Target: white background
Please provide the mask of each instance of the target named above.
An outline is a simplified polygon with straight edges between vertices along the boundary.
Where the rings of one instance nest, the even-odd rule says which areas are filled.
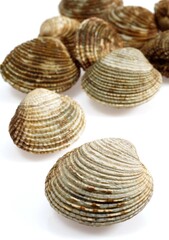
[[[77,100],[85,110],[87,122],[86,128],[80,139],[70,147],[61,152],[42,156],[37,156],[23,151],[17,148],[13,143],[8,133],[8,125],[18,105],[25,95],[15,90],[0,77],[0,239],[32,239],[30,240],[75,239],[123,239],[128,240],[157,238],[169,239],[168,229],[169,201],[168,189],[169,176],[168,172],[169,150],[169,79],[165,79],[159,92],[147,103],[135,108],[129,109],[116,109],[109,107],[103,106],[89,99],[80,87],[80,81],[70,90],[65,93]],[[147,167],[151,173],[154,179],[154,193],[152,199],[143,211],[135,217],[123,223],[110,226],[97,228],[87,227],[66,219],[55,212],[50,206],[44,194],[44,183],[46,175],[58,158],[68,151],[88,141],[104,137],[117,137],[127,139],[133,143],[137,149],[140,159]],[[58,14],[57,8],[59,1],[55,0],[47,1],[49,0],[24,0],[1,0],[0,15],[0,64],[7,54],[17,45],[23,42],[34,38],[38,35],[40,26],[43,21]],[[140,5],[153,10],[153,6],[156,1],[129,1],[125,0],[125,4]]]

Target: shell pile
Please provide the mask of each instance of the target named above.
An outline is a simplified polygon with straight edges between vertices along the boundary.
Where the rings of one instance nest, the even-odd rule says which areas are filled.
[[[107,138],[87,143],[78,148],[77,148],[60,158],[49,172],[46,179],[45,186],[46,195],[52,207],[66,217],[83,224],[93,226],[98,226],[107,225],[124,221],[130,219],[142,210],[151,198],[153,190],[153,180],[146,168],[140,161],[135,148],[132,144],[125,140]]]
[[[68,89],[75,84],[78,79],[80,74],[80,70],[73,61],[68,52],[66,48],[60,40],[52,38],[38,38],[28,41],[16,47],[5,59],[1,66],[1,73],[4,79],[15,88],[23,92],[28,92],[36,88],[46,88],[58,92],[62,92]]]
[[[139,105],[147,101],[156,93],[160,86],[162,81],[162,77],[160,73],[155,69],[153,67],[144,56],[138,49],[130,48],[121,48],[113,51],[87,69],[82,79],[82,86],[83,88],[89,96],[102,103],[117,107],[130,107],[134,106]]]
[[[169,77],[169,30],[167,31],[166,31],[159,33],[157,37],[153,39],[146,43],[144,47],[143,46],[142,51],[149,60],[153,65],[153,66],[161,72],[161,74],[167,77]]]
[[[114,26],[119,34],[120,34],[124,42],[126,47],[133,47],[138,48],[140,49],[146,41],[156,36],[158,30],[157,29],[154,17],[154,14],[152,13],[148,10],[142,7],[132,6],[122,6],[115,8],[113,7],[106,13],[104,18]]]
[[[10,123],[9,128],[10,135],[14,143],[19,147],[24,150],[34,153],[48,153],[60,150],[67,147],[71,144],[78,139],[84,128],[85,124],[85,119],[84,114],[81,108],[77,103],[67,96],[62,96],[52,91],[45,89],[35,89],[29,93],[21,103],[17,109],[15,114]]]
[[[84,69],[88,68],[90,66],[102,57],[106,55],[108,53],[115,49],[123,46],[123,44],[122,40],[114,28],[110,24],[103,20],[95,17],[92,17],[82,22],[79,27],[76,34],[75,51],[75,57],[76,59]]]
[[[158,28],[163,31],[168,30],[169,30],[169,0],[163,0],[159,1],[159,2],[155,4],[155,15],[156,21],[158,25]]]
[[[97,17],[101,17],[106,10],[112,5],[115,7],[118,5],[122,5],[124,1],[120,0],[62,0],[59,5],[59,10],[62,15],[72,18],[78,19],[79,21],[83,21],[83,20],[94,16]]]

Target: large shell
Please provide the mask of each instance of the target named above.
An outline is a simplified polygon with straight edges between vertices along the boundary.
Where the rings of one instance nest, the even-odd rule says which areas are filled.
[[[46,195],[52,207],[64,216],[80,223],[92,226],[98,226],[107,225],[124,221],[130,219],[142,210],[151,198],[153,190],[153,180],[146,168],[140,161],[137,154],[134,146],[126,140],[109,138],[111,139],[102,139],[85,144],[78,148],[68,153],[59,159],[47,175],[45,186]]]
[[[154,39],[153,39],[146,43],[142,49],[142,51],[149,60],[153,65],[153,66],[161,72],[161,74],[167,77],[169,77],[169,30],[159,33],[158,36]]]
[[[59,38],[65,45],[70,53],[73,55],[72,52],[74,51],[75,43],[74,45],[75,39],[75,34],[80,23],[77,20],[62,16],[57,16],[59,17],[55,17],[48,19],[47,20],[43,22],[40,28],[40,32],[39,36],[44,37],[52,37]]]
[[[36,88],[46,88],[58,92],[62,92],[68,89],[75,84],[78,79],[80,74],[80,70],[75,64],[69,54],[66,48],[61,41],[53,38],[37,38],[30,41],[24,43],[16,47],[5,59],[1,66],[1,72],[4,79],[15,88],[23,92],[28,92]]]
[[[169,0],[163,0],[159,1],[159,2],[155,4],[155,16],[157,24],[159,29],[163,31],[168,30],[169,30]]]
[[[122,0],[61,0],[60,4],[59,5],[59,10],[62,15],[72,18],[78,19],[79,21],[83,21],[83,20],[94,16],[97,17],[101,17],[106,10],[113,4],[114,7],[124,4]]]
[[[12,139],[16,145],[24,150],[34,153],[48,153],[60,150],[67,147],[71,144],[78,139],[83,130],[85,125],[85,121],[84,114],[81,108],[77,103],[67,96],[62,96],[52,91],[45,89],[35,89],[28,94],[18,107],[15,114],[10,123],[9,127],[9,131]]]
[[[156,36],[158,30],[157,29],[154,17],[154,14],[152,13],[148,10],[142,7],[132,6],[122,6],[115,8],[113,7],[108,10],[105,14],[104,18],[108,21],[113,24],[117,31],[121,36],[124,41],[126,47],[132,47],[141,48],[146,41]]]
[[[79,28],[76,33],[75,52],[75,58],[80,64],[83,68],[84,69],[88,68],[90,66],[102,57],[106,55],[108,53],[115,49],[123,46],[123,44],[122,40],[114,28],[110,24],[103,20],[95,17],[93,17],[83,21],[80,25]]]
[[[143,103],[147,101],[156,93],[160,86],[162,79],[161,75],[148,61],[140,51],[134,48],[123,48],[115,50],[106,56],[89,68],[87,70],[82,79],[82,86],[83,88],[89,96],[102,103],[117,107],[130,107],[138,105]]]

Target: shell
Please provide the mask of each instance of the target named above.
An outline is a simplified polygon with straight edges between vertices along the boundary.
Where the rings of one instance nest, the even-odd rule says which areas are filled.
[[[161,72],[161,74],[167,77],[169,77],[169,63],[168,65],[169,59],[169,30],[159,33],[158,36],[154,39],[153,39],[146,43],[142,49],[142,51],[144,54],[149,60],[156,69]]]
[[[127,47],[134,47],[140,49],[146,41],[150,39],[155,37],[158,31],[157,28],[155,21],[154,14],[145,8],[141,7],[133,6],[119,6],[121,7],[114,8],[114,7],[107,11],[104,18],[114,26],[119,34],[120,34],[124,42],[126,48]]]
[[[59,10],[62,16],[63,15],[72,18],[78,19],[79,21],[83,21],[83,20],[94,16],[97,17],[101,17],[106,10],[112,5],[115,7],[118,5],[122,5],[124,1],[120,0],[62,0],[59,5]]]
[[[169,30],[169,0],[163,0],[159,1],[159,2],[155,4],[155,18],[159,29],[163,31],[168,30]]]
[[[45,189],[46,195],[52,207],[66,217],[83,224],[93,226],[98,226],[107,225],[124,221],[130,219],[142,210],[151,198],[153,190],[153,180],[145,166],[140,162],[134,146],[126,140],[107,138],[87,143],[78,148],[68,153],[59,159],[47,175],[45,185]]]
[[[121,48],[113,51],[89,68],[87,70],[82,79],[82,86],[88,95],[94,99],[102,103],[110,105],[116,107],[131,107],[136,106],[148,101],[152,96],[156,93],[160,86],[162,81],[162,77],[160,73],[155,69],[153,67],[143,55],[140,50],[133,48]]]
[[[79,62],[83,69],[86,69],[102,57],[106,55],[108,53],[115,49],[123,46],[123,44],[122,40],[114,28],[110,24],[103,20],[95,17],[93,17],[83,21],[79,27],[79,28],[76,33],[75,54],[75,59]]]
[[[48,19],[42,23],[41,27],[40,28],[40,32],[39,36],[44,37],[51,37],[58,38],[64,43],[68,50],[71,55],[73,55],[74,48],[75,46],[74,41],[75,43],[75,35],[78,28],[80,24],[77,20],[62,16],[57,16],[59,17],[55,17]]]
[[[67,147],[78,139],[84,128],[85,124],[85,119],[83,111],[79,105],[68,96],[62,96],[52,91],[45,89],[40,88],[32,91],[28,94],[18,107],[10,123],[9,128],[9,132],[12,139],[15,144],[22,149],[30,152],[40,154],[44,153],[48,153],[56,151],[63,149]]]
[[[69,54],[66,48],[60,40],[52,38],[38,38],[28,41],[16,47],[5,59],[1,66],[1,73],[4,79],[15,88],[23,92],[28,92],[36,88],[46,88],[57,92],[61,92],[65,91],[74,85],[78,79],[80,74],[80,70],[75,64]]]

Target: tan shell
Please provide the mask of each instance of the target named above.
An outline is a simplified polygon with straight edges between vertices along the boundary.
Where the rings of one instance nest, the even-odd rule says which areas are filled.
[[[154,67],[163,75],[167,77],[169,77],[169,60],[168,62],[169,56],[169,30],[167,31],[166,31],[159,33],[157,37],[153,39],[146,43],[142,49],[142,51],[144,54],[149,60]]]
[[[85,20],[80,24],[79,28],[76,33],[75,54],[75,58],[80,64],[83,68],[84,69],[88,68],[90,66],[98,60],[103,57],[108,53],[115,49],[123,46],[123,44],[122,40],[114,28],[110,24],[103,20],[95,17],[93,17],[86,20]]]
[[[126,47],[133,47],[138,48],[140,49],[146,41],[156,36],[158,30],[157,29],[154,17],[154,16],[155,15],[145,8],[141,7],[133,6],[119,6],[121,7],[114,8],[110,8],[106,14],[105,12],[105,16],[104,18],[111,23],[115,27],[117,31],[121,36],[124,42]]]
[[[169,0],[163,0],[159,1],[159,2],[155,4],[155,18],[159,29],[163,31],[168,30],[169,30]]]
[[[58,38],[64,43],[68,50],[71,55],[73,55],[73,53],[75,45],[75,34],[80,24],[77,20],[62,16],[57,16],[59,17],[55,17],[48,19],[42,23],[41,27],[40,28],[40,32],[39,36],[44,37],[51,37]]]
[[[46,88],[58,92],[62,92],[68,89],[74,85],[78,79],[80,74],[80,70],[75,64],[69,54],[66,48],[61,41],[53,38],[37,38],[30,41],[24,43],[16,47],[5,59],[1,66],[1,73],[4,79],[15,88],[23,92],[28,92],[36,88]]]
[[[12,139],[15,144],[22,149],[34,153],[38,153],[38,154],[54,152],[65,148],[67,147],[78,139],[84,128],[85,124],[85,119],[84,114],[81,108],[77,103],[67,96],[62,96],[52,91],[45,89],[35,89],[28,94],[18,107],[10,123],[9,128],[9,132]]]
[[[152,96],[156,93],[160,86],[162,81],[162,77],[160,73],[152,66],[140,51],[134,48],[121,48],[113,51],[97,62],[86,71],[82,79],[82,86],[88,95],[94,99],[104,104],[107,104],[116,107],[129,107],[136,106],[148,101]]]
[[[99,226],[122,222],[131,218],[140,212],[144,208],[151,198],[153,190],[153,180],[145,166],[140,161],[135,148],[130,142],[122,139],[117,139],[107,138],[87,143],[69,152],[59,159],[50,171],[47,176],[45,184],[45,189],[46,195],[52,207],[61,214],[68,218],[83,224],[91,226]]]

